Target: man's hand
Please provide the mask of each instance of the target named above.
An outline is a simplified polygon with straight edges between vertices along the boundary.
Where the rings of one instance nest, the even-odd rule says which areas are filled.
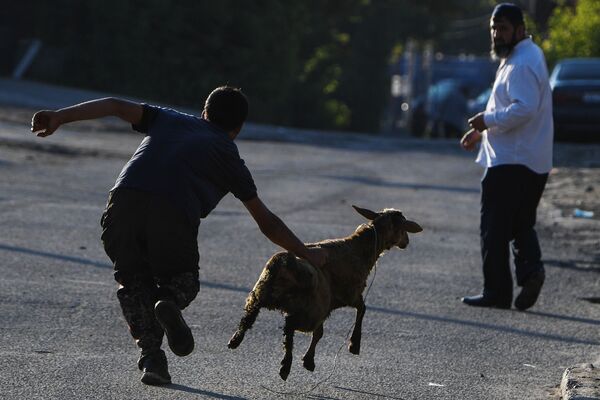
[[[482,132],[488,128],[485,123],[484,118],[484,113],[480,112],[468,120],[469,126],[477,131]]]
[[[482,138],[482,134],[478,130],[472,129],[463,135],[460,141],[460,145],[464,150],[471,151],[475,149],[476,145]]]
[[[45,137],[50,135],[56,131],[61,124],[57,111],[43,110],[35,113],[32,119],[31,126],[31,131],[35,133],[39,137]]]

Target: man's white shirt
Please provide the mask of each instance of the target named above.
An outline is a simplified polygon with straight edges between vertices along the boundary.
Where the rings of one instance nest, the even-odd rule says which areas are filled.
[[[507,59],[503,60],[498,69],[492,92],[484,113],[484,121],[488,129],[482,133],[481,145],[476,161],[484,167],[491,167],[504,164],[522,164],[537,173],[548,173],[552,167],[553,123],[552,116],[552,98],[545,58],[542,51],[530,38],[526,38],[516,45]]]

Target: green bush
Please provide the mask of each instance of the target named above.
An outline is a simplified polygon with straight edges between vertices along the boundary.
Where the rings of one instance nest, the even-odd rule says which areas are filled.
[[[596,57],[600,56],[600,0],[579,0],[575,7],[564,5],[555,8],[549,22],[547,39],[543,42],[543,46],[550,65],[554,65],[559,60],[563,58],[574,57]]]

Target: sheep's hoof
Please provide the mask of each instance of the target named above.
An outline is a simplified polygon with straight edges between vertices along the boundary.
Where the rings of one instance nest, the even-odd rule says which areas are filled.
[[[282,362],[282,366],[280,369],[279,374],[281,378],[285,381],[289,375],[291,368],[291,362]]]
[[[351,342],[348,348],[349,352],[356,355],[359,355],[360,351],[360,343],[355,344]]]
[[[238,347],[241,343],[244,337],[244,333],[237,331],[232,337],[228,343],[228,347],[231,349],[234,349]]]
[[[305,357],[304,359],[303,357],[303,364],[304,368],[312,372],[315,370],[315,365],[314,358],[310,357],[312,358]]]

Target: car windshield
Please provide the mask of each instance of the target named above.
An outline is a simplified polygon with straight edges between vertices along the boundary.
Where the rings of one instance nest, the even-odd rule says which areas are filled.
[[[563,64],[560,69],[558,76],[558,80],[600,80],[600,62],[596,63],[571,63]]]

